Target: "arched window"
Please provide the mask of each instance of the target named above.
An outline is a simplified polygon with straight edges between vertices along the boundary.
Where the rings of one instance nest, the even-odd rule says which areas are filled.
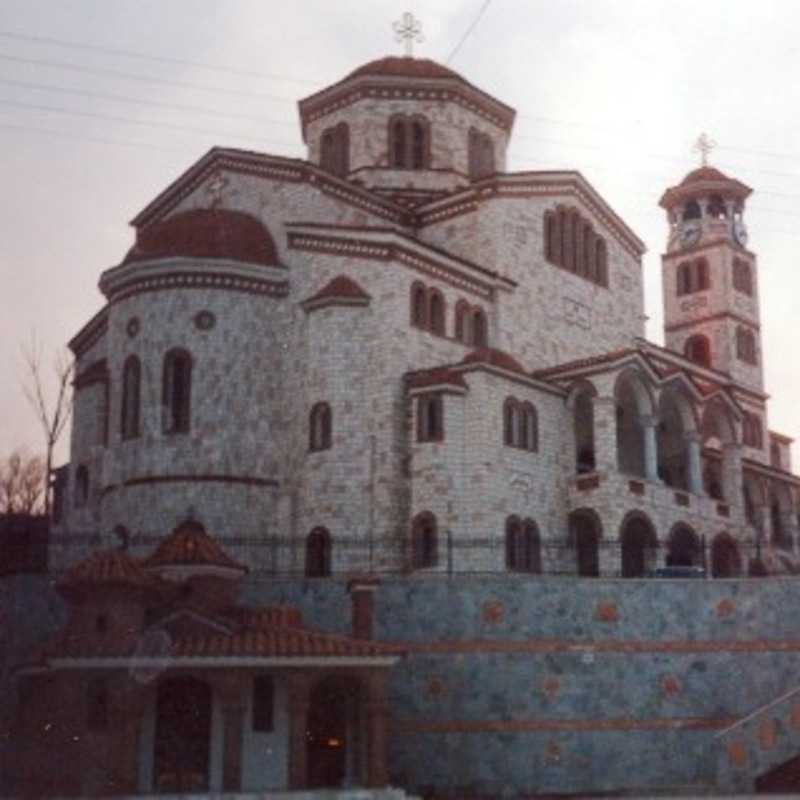
[[[414,519],[412,525],[412,554],[411,563],[413,569],[422,569],[436,566],[438,562],[438,548],[437,525],[436,517],[428,511],[419,513]]]
[[[192,360],[190,354],[186,350],[178,349],[171,349],[164,358],[162,388],[163,430],[167,433],[184,433],[190,431],[191,405]]]
[[[522,405],[520,417],[521,423],[520,434],[518,446],[529,451],[538,451],[538,416],[535,408],[531,403],[527,402]]]
[[[588,223],[583,225],[583,240],[581,250],[583,262],[582,267],[582,273],[591,280],[595,279],[594,242],[594,234],[591,226]]]
[[[771,466],[781,469],[782,467],[781,450],[778,442],[772,439],[770,446],[770,460]]]
[[[340,177],[345,177],[349,171],[349,127],[346,123],[342,122],[333,127],[327,129],[322,133],[320,164],[322,168]]]
[[[684,353],[687,358],[697,364],[708,367],[711,367],[711,354],[709,341],[706,336],[698,334],[690,337],[686,341],[684,347]]]
[[[716,195],[712,195],[709,199],[707,207],[707,212],[709,216],[715,219],[721,219],[726,218],[727,214],[725,204],[722,198]]]
[[[389,141],[390,165],[395,168],[412,169],[424,169],[429,165],[430,143],[430,126],[427,119],[421,116],[408,117],[396,114],[389,122]]]
[[[503,410],[503,439],[505,445],[531,451],[538,451],[538,417],[535,407],[529,402],[522,403],[510,396],[504,401]]]
[[[488,346],[488,341],[486,317],[482,309],[475,309],[472,316],[472,344],[476,347],[484,347]]]
[[[88,468],[84,465],[79,465],[76,470],[75,475],[74,491],[73,504],[75,508],[79,508],[85,506],[88,501],[89,493],[89,477]]]
[[[312,451],[319,451],[329,449],[332,445],[332,415],[330,407],[326,402],[318,402],[312,408],[309,417],[309,449]]]
[[[519,416],[519,411],[518,402],[513,398],[508,398],[504,401],[503,410],[503,439],[506,446],[515,446],[516,442],[516,434],[519,424],[518,420]]]
[[[510,571],[525,572],[539,574],[541,570],[541,549],[538,529],[534,521],[529,519],[521,521],[514,515],[507,519],[505,540],[506,552],[506,568]]]
[[[701,209],[699,203],[695,200],[691,200],[685,205],[682,216],[684,221],[696,219],[700,219],[702,215]]]
[[[694,291],[700,291],[709,289],[710,285],[708,262],[704,259],[698,259],[694,265],[695,270]]]
[[[759,449],[763,449],[763,434],[761,420],[759,415],[749,412],[744,412],[743,423],[743,443],[747,446]]]
[[[456,305],[455,310],[455,326],[454,333],[456,340],[468,344],[470,340],[469,329],[469,320],[470,306],[463,300],[459,300]]]
[[[740,574],[741,565],[737,543],[727,533],[720,533],[713,539],[711,551],[711,569],[713,577],[718,578],[736,577]]]
[[[326,577],[331,575],[331,538],[327,529],[323,527],[316,527],[309,534],[306,541],[305,564],[305,577]]]
[[[676,295],[681,296],[689,293],[693,290],[691,288],[692,283],[691,278],[691,267],[689,262],[683,262],[678,266],[677,275],[677,288]]]
[[[563,266],[567,269],[572,272],[576,271],[574,246],[575,242],[575,228],[577,221],[576,213],[571,209],[565,216],[565,225],[562,232],[563,252]]]
[[[427,394],[419,397],[417,404],[417,438],[419,442],[440,441],[444,439],[443,413],[442,394]]]
[[[756,343],[754,333],[750,330],[742,326],[738,326],[736,330],[736,350],[738,359],[752,365],[757,363]]]
[[[673,530],[669,538],[668,549],[666,560],[666,566],[679,566],[684,567],[699,566],[702,562],[702,552],[699,539],[692,529],[685,525],[679,523]]]
[[[491,137],[487,134],[482,133],[471,127],[468,136],[468,160],[469,176],[472,181],[494,174],[494,149]]]
[[[595,271],[596,281],[600,286],[608,286],[608,276],[607,253],[606,244],[604,239],[598,237],[595,244]]]
[[[591,577],[599,576],[599,545],[602,534],[601,526],[597,515],[591,510],[584,509],[573,512],[570,516],[568,522],[568,542],[575,550],[577,571],[580,576]]]
[[[436,289],[431,289],[429,296],[429,308],[428,312],[429,326],[430,331],[438,335],[445,335],[445,305],[443,295]]]
[[[739,258],[735,258],[733,262],[733,283],[734,289],[747,295],[752,297],[753,291],[752,271],[749,262]]]
[[[107,682],[103,679],[94,679],[89,682],[87,686],[87,729],[93,732],[99,732],[106,731],[109,726],[109,696]]]
[[[620,537],[621,545],[621,571],[622,577],[643,577],[654,562],[657,540],[655,531],[650,520],[640,513],[635,513],[624,522]]]
[[[121,422],[121,435],[124,440],[138,437],[140,433],[140,412],[141,370],[140,361],[135,355],[131,355],[126,360],[123,368],[122,387]]]
[[[428,324],[428,307],[427,292],[425,286],[418,282],[414,282],[411,288],[411,324],[417,327],[423,328],[427,328]]]

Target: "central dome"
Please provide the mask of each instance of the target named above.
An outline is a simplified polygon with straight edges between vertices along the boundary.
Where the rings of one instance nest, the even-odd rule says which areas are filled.
[[[429,59],[417,59],[410,57],[387,56],[367,63],[356,69],[347,76],[347,78],[371,75],[422,78],[451,78],[466,82],[459,74],[448,68]]]

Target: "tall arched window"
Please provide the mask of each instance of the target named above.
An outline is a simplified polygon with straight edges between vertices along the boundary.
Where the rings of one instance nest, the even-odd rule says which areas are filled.
[[[608,286],[608,277],[607,250],[605,240],[598,237],[595,244],[595,273],[596,281],[600,286]]]
[[[124,440],[138,437],[140,433],[140,412],[141,370],[140,361],[135,355],[131,355],[126,360],[123,368],[122,387],[121,422],[121,435]]]
[[[320,163],[322,168],[340,177],[345,177],[349,170],[349,127],[346,123],[342,122],[333,127],[327,129],[322,133]]]
[[[186,350],[180,349],[172,349],[165,356],[163,367],[162,394],[163,424],[164,433],[184,433],[190,430],[191,409],[192,358]]]
[[[429,295],[428,317],[429,321],[429,328],[431,332],[440,335],[445,335],[445,305],[443,295],[436,289],[431,289]]]
[[[494,171],[494,149],[491,137],[487,134],[482,133],[474,128],[470,128],[468,136],[468,166],[470,179],[475,180],[492,175]]]
[[[738,359],[752,365],[757,364],[756,342],[754,333],[750,330],[742,326],[738,326],[736,330],[736,350]]]
[[[535,407],[529,402],[521,402],[510,396],[503,403],[503,440],[505,445],[531,451],[538,451],[538,417]]]
[[[736,257],[733,262],[733,283],[734,289],[749,296],[753,295],[753,288],[752,273],[750,265],[747,261]]]
[[[429,145],[428,138],[428,126],[427,121],[420,118],[414,118],[411,123],[412,143],[411,161],[410,165],[412,169],[422,169],[427,166]]]
[[[332,415],[330,407],[326,402],[318,402],[312,408],[309,417],[309,449],[312,451],[319,451],[329,449],[332,445]]]
[[[594,233],[590,224],[586,223],[583,227],[583,241],[581,250],[583,260],[582,273],[591,280],[595,280],[595,271]]]
[[[706,336],[698,334],[690,337],[686,340],[684,347],[684,353],[688,359],[700,365],[710,367],[711,365],[711,353],[709,340]]]
[[[455,322],[454,335],[457,340],[466,344],[470,341],[469,323],[470,305],[463,300],[459,300],[456,305],[455,310]]]
[[[525,402],[522,406],[520,415],[521,421],[520,435],[518,443],[518,447],[534,452],[538,450],[538,416],[535,407],[529,402]]]
[[[683,262],[678,266],[677,273],[677,284],[676,295],[681,296],[689,293],[692,291],[691,270],[691,264],[688,262]]]
[[[409,117],[401,115],[395,115],[389,121],[389,142],[390,164],[393,168],[416,169],[422,169],[429,166],[430,152],[430,125],[426,118],[420,115]]]
[[[405,118],[401,117],[394,117],[390,123],[390,142],[391,166],[398,168],[404,168],[408,166],[407,159],[407,146],[406,123]]]
[[[737,543],[727,533],[720,533],[713,539],[711,551],[711,569],[713,577],[720,578],[735,577],[739,575],[741,570],[741,563]]]
[[[519,412],[518,403],[514,398],[508,398],[504,401],[503,410],[503,432],[504,444],[507,446],[515,446]]]
[[[484,347],[488,346],[487,324],[485,313],[480,309],[475,309],[472,318],[472,344],[476,347]]]
[[[763,436],[762,425],[760,416],[751,412],[744,412],[743,423],[743,443],[747,446],[759,449],[763,449]]]
[[[305,576],[310,577],[326,577],[331,575],[331,538],[327,529],[323,527],[316,527],[309,534],[306,541],[305,564]]]
[[[561,252],[560,214],[549,210],[545,215],[545,257],[553,264],[560,265],[562,261]]]
[[[703,291],[710,288],[709,269],[707,261],[704,259],[698,259],[695,263],[695,272],[694,291]]]
[[[88,501],[89,493],[89,477],[88,468],[84,465],[79,465],[76,470],[75,475],[73,503],[75,508],[79,508],[85,506]]]
[[[538,529],[534,521],[530,519],[521,521],[515,516],[510,516],[506,523],[505,547],[506,553],[506,568],[510,571],[525,572],[539,574],[541,570],[541,547]]]
[[[410,297],[411,301],[411,324],[417,327],[423,328],[427,328],[428,324],[428,305],[427,292],[425,287],[421,282],[416,282],[412,284]]]
[[[412,525],[412,553],[411,564],[413,569],[422,569],[436,566],[438,562],[438,542],[436,517],[429,511],[419,513],[414,519]]]
[[[443,412],[442,394],[427,394],[419,397],[417,403],[417,438],[419,442],[440,441],[444,439]]]
[[[654,562],[657,543],[656,533],[649,519],[644,515],[634,511],[623,523],[620,535],[621,551],[621,571],[622,577],[643,577]]]

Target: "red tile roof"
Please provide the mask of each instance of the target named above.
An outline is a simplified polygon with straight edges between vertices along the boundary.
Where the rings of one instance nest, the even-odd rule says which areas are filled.
[[[361,303],[366,303],[371,299],[369,294],[355,281],[344,275],[339,275],[331,280],[321,289],[317,293],[303,301],[302,306],[307,307],[325,305],[327,301],[335,301],[340,300]]]
[[[390,56],[372,61],[359,67],[349,74],[346,78],[351,78],[366,75],[395,76],[419,78],[453,78],[466,82],[460,75],[447,67],[428,59],[418,59],[411,57]]]
[[[414,372],[408,374],[406,379],[408,388],[415,389],[424,388],[441,385],[449,385],[461,388],[467,388],[466,382],[460,373],[454,371],[447,367],[438,367],[430,369]]]
[[[517,359],[504,351],[495,348],[483,347],[475,350],[466,356],[461,363],[465,364],[482,363],[498,367],[510,371],[525,375],[527,374],[524,368]]]
[[[168,257],[219,258],[272,266],[279,265],[275,244],[269,232],[259,220],[246,213],[221,209],[196,209],[179,213],[137,231],[137,240],[124,259],[124,264],[146,260]]]
[[[144,569],[140,562],[120,550],[105,550],[96,552],[71,567],[59,582],[59,588],[67,588],[82,585],[107,585],[130,586],[145,588],[155,588],[160,585],[160,580]]]
[[[713,167],[707,166],[703,166],[688,173],[681,182],[681,185],[685,185],[705,181],[728,181],[731,179],[719,170]]]
[[[142,561],[142,566],[151,569],[179,566],[209,566],[226,568],[244,573],[248,571],[246,566],[233,560],[213,537],[208,534],[200,523],[188,519],[176,528],[168,537],[161,542],[153,553]]]
[[[568,372],[596,365],[615,361],[625,356],[639,351],[632,348],[623,348],[594,356],[579,359],[532,372],[534,378],[545,378],[555,376],[561,373]]]

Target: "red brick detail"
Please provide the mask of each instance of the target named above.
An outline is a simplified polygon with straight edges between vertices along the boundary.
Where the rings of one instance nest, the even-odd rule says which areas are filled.
[[[594,618],[596,621],[605,622],[617,622],[619,619],[619,613],[617,605],[614,603],[606,601],[602,601],[598,603],[595,611]]]
[[[665,675],[661,680],[661,689],[664,695],[668,697],[673,697],[680,694],[682,690],[681,684],[677,677],[673,675]]]
[[[598,488],[600,484],[600,477],[597,475],[593,475],[589,476],[576,479],[576,488],[580,491],[587,491]]]
[[[628,485],[631,493],[637,495],[644,495],[645,491],[645,485],[642,481],[630,480]]]
[[[339,275],[331,280],[315,294],[300,304],[307,310],[319,307],[339,301],[355,304],[365,305],[371,300],[370,295],[355,281],[344,275]]]
[[[676,504],[682,506],[688,507],[690,503],[690,499],[688,494],[681,492],[675,492],[674,496]]]
[[[486,601],[482,607],[482,618],[484,622],[491,624],[496,624],[502,621],[504,616],[505,610],[503,604],[498,601]]]
[[[430,697],[438,698],[447,695],[447,686],[444,680],[438,676],[434,676],[429,679],[427,687],[427,692]]]
[[[770,750],[775,746],[777,739],[777,732],[775,720],[770,717],[761,721],[758,731],[758,737],[760,746],[762,750]]]
[[[554,676],[552,676],[545,679],[542,684],[542,692],[548,701],[552,702],[556,698],[560,691],[561,687],[561,683],[560,679]]]
[[[795,729],[800,729],[800,700],[793,703],[790,715],[789,721],[791,726]]]
[[[562,753],[561,748],[558,743],[553,740],[549,740],[545,749],[545,762],[549,764],[555,764],[560,762]]]
[[[746,748],[744,743],[740,741],[733,741],[728,744],[727,749],[729,762],[735,767],[742,768],[746,766],[748,761]]]
[[[716,607],[716,613],[719,618],[725,618],[730,616],[735,612],[736,608],[734,601],[729,598],[725,598],[720,600]]]

